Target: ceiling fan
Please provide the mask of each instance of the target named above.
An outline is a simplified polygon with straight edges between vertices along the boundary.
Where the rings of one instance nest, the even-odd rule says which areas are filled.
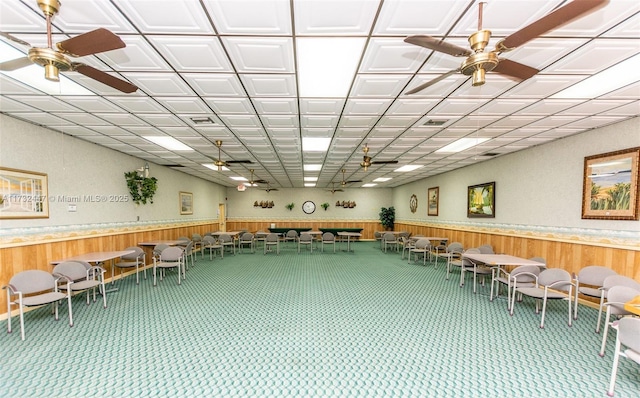
[[[221,150],[222,142],[221,140],[217,140],[216,139],[215,144],[218,149],[219,154],[218,159],[214,160],[214,165],[218,167],[218,171],[222,171],[221,170],[223,166],[228,166],[232,164],[236,164],[243,163],[250,164],[253,162],[250,160],[236,160],[222,161],[221,158]]]
[[[333,194],[336,192],[343,192],[344,190],[340,188],[336,189],[335,187],[335,183],[334,182],[330,183],[332,184],[332,189],[327,191],[330,192]]]
[[[30,44],[7,33],[0,32],[0,36],[17,43],[29,47],[28,56],[0,63],[0,71],[10,71],[19,69],[35,63],[45,68],[45,79],[52,81],[59,81],[59,72],[75,71],[104,84],[125,93],[134,93],[138,88],[134,85],[97,69],[79,62],[74,62],[69,58],[86,56],[122,48],[127,45],[117,36],[107,29],[100,28],[60,42],[56,43],[55,48],[52,43],[51,20],[59,11],[61,4],[58,0],[37,0],[38,5],[46,17],[47,39],[47,48],[34,47]]]
[[[405,38],[405,42],[457,57],[467,57],[458,69],[452,70],[407,92],[406,94],[414,94],[445,79],[449,76],[459,72],[472,77],[472,86],[479,86],[485,84],[485,72],[493,71],[519,81],[528,79],[537,74],[539,70],[511,60],[499,58],[500,54],[510,51],[550,31],[585,15],[606,4],[610,0],[574,0],[501,40],[496,44],[494,50],[485,52],[485,48],[488,44],[491,37],[491,30],[482,30],[482,18],[484,1],[478,4],[478,31],[470,35],[468,39],[471,49],[463,48],[426,35],[416,35]]]
[[[365,144],[363,148],[364,156],[363,155],[363,160],[360,164],[364,169],[364,171],[367,171],[368,167],[369,167],[374,164],[397,164],[398,162],[397,160],[385,161],[372,161],[372,158],[368,156],[369,148],[367,144]]]
[[[268,181],[260,179],[256,180],[254,180],[254,169],[250,169],[251,177],[249,181],[250,186],[255,186],[258,184],[268,184]]]
[[[269,183],[270,182],[266,182],[267,184],[267,188],[262,188],[262,190],[264,190],[268,193],[272,191],[279,191],[279,189],[277,188],[272,188]]]
[[[341,171],[343,175],[342,180],[340,183],[342,187],[346,186],[347,184],[356,183],[362,182],[362,180],[354,180],[346,181],[345,178],[346,169],[342,169]]]

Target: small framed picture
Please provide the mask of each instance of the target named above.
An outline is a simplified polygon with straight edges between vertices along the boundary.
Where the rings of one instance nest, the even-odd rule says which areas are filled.
[[[428,195],[427,193],[428,201],[427,207],[428,209],[428,216],[438,216],[439,208],[439,187],[432,187],[428,189]]]
[[[183,215],[189,215],[193,214],[193,194],[189,192],[179,192],[179,196],[180,214]]]

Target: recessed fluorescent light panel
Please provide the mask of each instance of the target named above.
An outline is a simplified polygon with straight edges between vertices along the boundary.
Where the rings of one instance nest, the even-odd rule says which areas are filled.
[[[303,167],[304,171],[320,171],[322,167],[322,165],[320,164],[304,164]]]
[[[307,187],[314,187],[317,185],[314,183],[304,183],[304,186]]]
[[[413,171],[419,168],[423,167],[423,165],[405,165],[393,171],[396,172],[408,172]]]
[[[211,163],[206,163],[201,165],[215,171],[219,171],[217,166],[215,164]],[[221,171],[228,171],[231,170],[226,167],[227,166],[222,166]]]
[[[549,98],[585,98],[587,99],[597,97],[625,86],[640,80],[640,74],[637,73],[640,68],[640,53],[599,73],[593,75],[572,86],[553,95]]]
[[[330,138],[302,137],[302,150],[306,152],[326,152],[328,149],[332,138]]]
[[[366,183],[368,184],[363,184],[362,187],[373,187],[377,185],[378,184],[370,183]]]
[[[330,98],[339,97],[343,98],[347,96],[366,42],[366,38],[331,38],[308,37],[296,39],[296,48],[299,82],[299,92],[301,97]]]
[[[166,136],[144,136],[142,137],[152,142],[169,150],[178,151],[193,151],[193,149],[172,137]]]
[[[437,153],[455,153],[463,151],[475,146],[476,146],[489,140],[489,138],[462,138],[449,144],[435,151]]]
[[[318,179],[318,177],[304,177],[304,181],[312,182],[316,182]]]
[[[2,71],[1,73],[31,87],[51,95],[88,95],[95,96],[95,94],[82,86],[69,79],[62,74],[59,77],[59,83],[45,79],[45,75],[44,68],[34,64],[29,66],[17,69],[13,71]],[[0,41],[0,63],[3,62],[25,57],[25,54],[5,42]]]
[[[248,179],[244,177],[240,176],[234,176],[230,177],[232,180],[239,181],[248,181]]]
[[[374,182],[385,182],[390,180],[393,178],[384,178],[380,177],[382,178],[377,178],[372,181]]]

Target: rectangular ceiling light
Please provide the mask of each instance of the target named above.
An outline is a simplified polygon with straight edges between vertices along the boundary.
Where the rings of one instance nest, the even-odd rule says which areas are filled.
[[[435,151],[437,153],[455,153],[463,151],[480,144],[489,140],[489,138],[462,138],[449,144]]]
[[[380,177],[382,178],[377,178],[372,181],[374,182],[385,182],[390,180],[393,178],[384,178]]]
[[[240,176],[232,176],[230,177],[232,180],[239,181],[248,181],[248,179],[244,177]]]
[[[305,152],[326,152],[328,149],[332,138],[330,138],[302,137],[302,150]]]
[[[304,164],[303,167],[304,171],[320,171],[322,167],[322,165],[320,164]]]
[[[353,37],[337,38],[305,37],[296,39],[296,49],[299,83],[299,92],[301,97],[330,98],[338,97],[343,98],[347,96],[366,42],[366,37],[357,38]]]
[[[366,183],[368,184],[363,184],[362,187],[373,187],[377,185],[378,184],[370,183]]]
[[[406,165],[394,170],[394,172],[408,172],[413,171],[419,168],[423,167],[423,165]]]
[[[33,64],[13,71],[2,71],[1,73],[31,87],[44,92],[50,95],[74,95],[93,96],[97,95],[82,86],[69,79],[62,74],[59,75],[59,81],[57,82],[45,79],[45,75],[44,68],[38,65]],[[0,40],[0,63],[16,59],[25,57],[26,55],[12,46]]]
[[[178,151],[193,151],[193,149],[172,137],[166,136],[142,136],[146,139],[169,150]]]
[[[304,186],[307,187],[314,187],[317,185],[314,183],[305,183]]]
[[[640,74],[637,73],[640,68],[640,54],[637,54],[601,72],[595,74],[570,87],[551,96],[548,98],[586,98],[586,99],[598,97],[605,94],[640,80]]]
[[[205,163],[201,165],[215,171],[219,171],[217,166],[215,164],[211,163]],[[222,166],[221,171],[228,171],[231,170],[226,167],[227,166]]]
[[[304,177],[304,181],[315,182],[318,180],[318,177]]]

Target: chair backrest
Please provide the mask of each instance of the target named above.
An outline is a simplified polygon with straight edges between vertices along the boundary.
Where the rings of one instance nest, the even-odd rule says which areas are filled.
[[[590,285],[599,287],[603,285],[606,278],[613,275],[617,275],[616,271],[610,268],[605,266],[595,265],[590,265],[592,266],[587,266],[581,269],[577,275],[577,279],[580,284]]]
[[[542,257],[530,257],[529,260],[538,262],[546,265],[546,259]]]
[[[121,259],[128,260],[136,260],[140,258],[144,255],[144,250],[139,247],[135,246],[136,247],[128,247],[124,249],[127,250],[132,250],[135,252],[121,256]]]
[[[415,243],[415,249],[421,250],[425,250],[431,246],[431,242],[427,239],[418,239]]]
[[[215,244],[215,240],[212,235],[207,235],[203,237],[202,242],[205,245],[213,245]]]
[[[79,262],[71,261],[67,261],[57,264],[53,269],[53,274],[58,274],[63,275],[70,279],[70,280],[75,281],[87,278],[87,270],[84,264]]]
[[[539,266],[531,265],[522,265],[524,266],[519,266],[513,269],[509,274],[511,278],[516,280],[519,283],[535,282],[535,276],[539,276],[541,271]]]
[[[391,242],[396,241],[396,237],[393,233],[387,232],[383,235],[383,241],[387,242]]]
[[[474,266],[475,264],[473,261],[468,259],[469,258],[462,257],[462,265],[465,266]],[[463,252],[466,254],[481,254],[480,250],[477,248],[470,248],[466,250]]]
[[[307,242],[307,243],[312,241],[312,235],[311,235],[307,233],[301,233],[300,238],[299,236],[299,241],[304,243]]]
[[[289,230],[288,232],[287,230],[286,237],[289,238],[297,238],[298,236],[298,234],[296,230]]]
[[[635,352],[636,358],[640,357],[640,318],[629,317],[625,317],[620,319],[618,323],[618,337],[621,343],[622,344],[630,349]]]
[[[634,289],[630,287],[626,286],[618,285],[610,288],[607,295],[607,302],[610,307],[608,312],[613,315],[627,315],[632,313],[624,309],[624,304],[640,294],[640,290]],[[614,303],[620,303],[618,304],[612,304]]]
[[[410,232],[403,231],[398,234],[399,237],[405,238],[409,238],[410,234]]]
[[[26,270],[15,275],[10,279],[9,284],[13,286],[16,290],[26,294],[36,293],[54,289],[55,285],[55,279],[53,275],[45,271],[39,270]]]
[[[234,242],[229,234],[221,234],[219,237],[219,241],[223,243],[223,244],[225,243],[229,244],[227,243]]]
[[[185,243],[184,242],[185,246],[187,241],[191,241],[191,238],[184,236],[180,236],[182,237],[178,237],[177,240],[186,242]]]
[[[331,242],[335,241],[335,236],[330,232],[324,232],[322,236],[322,241],[325,242]]]
[[[244,233],[243,233],[240,239],[244,242],[249,242],[253,240],[254,236],[252,233],[246,232]]]
[[[557,282],[567,282],[563,284],[559,283],[553,286],[553,289],[566,292],[569,291],[572,278],[570,273],[564,269],[556,268],[549,268],[540,272],[538,277],[538,281],[539,285],[546,286],[550,285]]]
[[[447,246],[447,252],[462,252],[464,249],[462,243],[458,242],[453,242]]]
[[[374,234],[374,238],[377,239],[381,239],[383,234],[379,231],[375,231]]]
[[[191,240],[195,242],[201,242],[202,240],[202,236],[200,234],[196,233],[195,232],[192,236]]]
[[[488,244],[486,244],[478,247],[478,250],[479,248],[481,254],[494,254],[494,251],[492,245]]]
[[[161,261],[166,262],[170,262],[179,261],[182,257],[183,253],[183,249],[179,247],[169,247],[163,250],[160,256]]]
[[[275,233],[270,233],[266,236],[265,241],[267,243],[277,243],[278,241],[278,235]]]
[[[636,290],[640,290],[640,283],[633,279],[625,276],[615,274],[617,275],[612,275],[607,277],[604,281],[602,286],[605,291],[610,289],[614,286],[626,286],[632,288]]]
[[[155,256],[159,256],[162,252],[165,249],[169,247],[169,245],[165,244],[161,243],[163,244],[159,244],[154,247],[153,254]]]
[[[184,250],[187,254],[191,254],[193,249],[193,241],[189,241],[185,247],[184,245]]]

